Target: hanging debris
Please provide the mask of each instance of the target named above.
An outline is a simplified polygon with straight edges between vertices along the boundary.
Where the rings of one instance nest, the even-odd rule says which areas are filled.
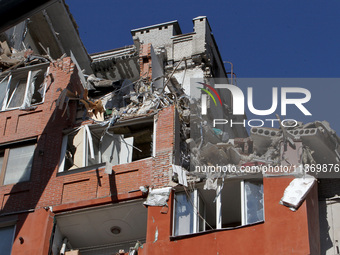
[[[0,42],[0,73],[3,72],[12,70],[17,68],[36,64],[49,62],[52,60],[47,56],[42,56],[34,54],[34,52],[30,49],[19,51],[9,47],[6,41],[2,41],[4,42]]]
[[[147,199],[144,203],[144,205],[149,206],[167,206],[167,202],[169,199],[170,193],[172,188],[170,187],[164,187],[166,188],[154,189],[149,188],[149,193]]]
[[[297,210],[304,200],[313,186],[316,182],[316,178],[312,176],[308,175],[304,178],[295,178],[289,185],[286,189],[285,189],[283,197],[281,199],[280,204],[284,205],[288,207],[293,211]]]

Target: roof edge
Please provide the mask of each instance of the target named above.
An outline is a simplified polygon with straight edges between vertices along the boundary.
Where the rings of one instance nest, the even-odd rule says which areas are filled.
[[[182,33],[178,22],[177,20],[173,20],[175,21],[171,21],[157,24],[149,26],[139,28],[135,29],[132,29],[131,31],[132,35],[133,33],[145,30],[159,27],[167,25],[174,25],[175,29],[178,34],[181,34]]]

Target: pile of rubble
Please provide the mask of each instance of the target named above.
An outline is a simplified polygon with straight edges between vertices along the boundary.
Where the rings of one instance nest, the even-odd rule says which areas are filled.
[[[36,64],[40,63],[44,63],[52,61],[51,57],[47,55],[43,56],[35,54],[34,53],[31,49],[28,49],[20,51],[17,50],[9,47],[6,41],[2,41],[4,42],[0,42],[0,73],[12,70],[17,68]]]

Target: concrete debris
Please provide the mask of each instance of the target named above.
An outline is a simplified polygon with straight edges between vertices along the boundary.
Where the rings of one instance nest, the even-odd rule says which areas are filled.
[[[314,122],[303,125],[303,124],[288,128],[283,133],[283,128],[279,129],[267,128],[251,128],[251,137],[254,142],[254,153],[258,159],[277,164],[281,164],[284,159],[283,157],[286,152],[290,150],[298,150],[300,157],[295,164],[338,163],[340,159],[339,146],[340,139],[333,130],[329,127],[329,123],[325,121],[316,121]],[[302,144],[299,148],[298,144],[300,140]]]
[[[19,51],[9,48],[9,47],[6,41],[2,42],[0,42],[0,73],[3,72],[12,70],[17,68],[41,63],[50,62],[51,60],[49,56],[42,56],[34,54],[34,52],[30,49]]]
[[[112,81],[105,80],[93,77],[88,75],[87,82],[94,86],[111,87],[111,92],[97,99],[91,99],[102,103],[102,106],[105,113],[104,119],[101,121],[111,118],[114,113],[120,119],[128,119],[141,116],[146,116],[154,114],[159,110],[172,104],[173,100],[169,98],[166,94],[161,94],[160,92],[151,90],[152,84],[142,79],[132,83],[127,80],[123,81],[121,86],[118,90],[112,85]]]
[[[88,76],[87,81],[88,86],[90,87],[92,86],[96,88],[105,87],[113,87],[114,81],[100,78],[95,77],[92,73],[91,75]]]
[[[299,208],[299,207],[302,203],[315,183],[317,179],[312,176],[308,175],[304,178],[295,178],[289,185],[285,190],[284,193],[283,197],[281,199],[280,204],[284,205],[288,207],[292,210],[294,211]]]
[[[250,132],[250,137],[230,139],[227,142],[223,141],[223,131],[210,127],[203,121],[196,121],[198,137],[198,139],[188,138],[184,141],[187,147],[190,148],[190,171],[188,175],[194,178],[188,178],[188,183],[205,181],[204,189],[216,189],[217,183],[217,179],[240,177],[252,174],[275,175],[292,175],[296,177],[300,177],[305,175],[304,169],[297,166],[308,164],[335,164],[339,162],[339,138],[326,121],[316,121],[312,123],[304,124],[300,122],[293,127],[286,128],[281,126],[279,129],[273,128],[253,127]],[[246,166],[257,170],[253,172],[240,171]],[[270,171],[264,170],[266,166],[275,167],[276,171]],[[286,171],[279,171],[280,167],[287,166]],[[222,167],[226,169],[233,169],[233,171],[221,171]],[[323,173],[313,173],[313,175],[321,176]],[[192,124],[189,128],[196,128]],[[291,206],[297,206],[293,202]]]
[[[149,193],[147,199],[143,204],[147,206],[167,206],[167,202],[169,198],[172,187],[165,187],[165,188],[155,189],[149,189]]]

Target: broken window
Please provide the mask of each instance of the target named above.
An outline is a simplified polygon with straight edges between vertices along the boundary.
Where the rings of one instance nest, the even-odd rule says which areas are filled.
[[[44,102],[45,90],[46,85],[44,81],[45,79],[44,75],[45,75],[47,68],[46,64],[38,69],[26,71],[18,70],[5,77],[0,78],[0,108],[2,111],[19,108],[28,108],[32,105]]]
[[[6,96],[7,85],[8,83],[9,78],[7,75],[6,77],[0,78],[0,110],[1,110],[4,100]]]
[[[12,225],[8,226],[0,227],[0,241],[1,239],[0,246],[0,250],[2,255],[10,255],[11,253],[14,236],[15,230],[15,225]]]
[[[263,186],[262,182],[256,181],[258,182],[244,182],[244,190],[245,196],[244,196],[246,208],[245,209],[245,224],[250,224],[262,221],[264,220],[264,214],[263,193]]]
[[[233,180],[218,186],[217,190],[205,190],[202,188],[198,188],[191,192],[179,192],[175,194],[174,219],[174,228],[173,230],[174,236],[183,235],[201,232],[208,230],[230,228],[261,222],[264,220],[263,191],[263,187],[262,180]]]
[[[204,219],[206,215],[206,211],[205,204],[199,191],[197,189],[192,192],[182,192],[176,193],[175,202],[176,206],[175,207],[175,214],[174,235],[176,236],[205,231],[205,224]],[[194,213],[196,209],[198,213]]]
[[[2,149],[0,151],[0,172],[1,170],[0,179],[0,183],[4,185],[17,183],[27,181],[31,180],[30,179],[32,165],[35,148],[35,144],[26,144],[21,146],[12,146],[8,148]]]
[[[109,165],[115,165],[127,163],[152,156],[153,146],[153,119],[149,119],[144,122],[136,124],[126,125],[117,125],[107,130],[106,127],[98,126],[94,125],[90,126],[83,126],[76,130],[70,132],[64,136],[63,140],[59,171],[60,172],[98,164],[106,163]]]

